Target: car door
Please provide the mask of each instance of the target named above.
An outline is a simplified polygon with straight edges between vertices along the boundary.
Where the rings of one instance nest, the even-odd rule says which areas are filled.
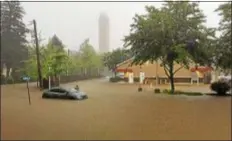
[[[64,89],[59,89],[59,90],[58,94],[59,98],[66,99],[67,97],[67,91]]]
[[[54,98],[58,98],[59,94],[59,89],[55,88],[54,90],[54,88],[50,90],[49,95]]]
[[[52,97],[57,98],[65,98],[66,92],[66,91],[60,88],[57,88],[50,90],[50,92],[52,96]]]

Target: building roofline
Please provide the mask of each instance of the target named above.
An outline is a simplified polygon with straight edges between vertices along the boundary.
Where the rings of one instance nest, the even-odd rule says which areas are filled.
[[[134,59],[134,57],[132,57],[116,65],[118,67]]]

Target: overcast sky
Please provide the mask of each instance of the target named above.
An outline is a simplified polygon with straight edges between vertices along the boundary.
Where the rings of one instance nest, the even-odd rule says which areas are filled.
[[[147,5],[153,5],[159,7],[163,4],[160,2],[109,2],[22,2],[22,6],[24,7],[26,14],[24,18],[25,23],[28,24],[33,19],[37,20],[37,25],[38,31],[40,31],[43,38],[47,39],[55,34],[60,38],[67,48],[74,50],[78,50],[79,46],[86,38],[90,38],[90,42],[97,51],[98,49],[98,19],[101,12],[105,12],[109,16],[110,24],[110,50],[120,47],[122,47],[123,43],[122,41],[123,37],[129,33],[130,25],[132,23],[132,19],[135,14],[136,13],[140,14],[145,12],[144,8],[146,4]],[[201,2],[200,7],[204,12],[207,17],[207,26],[212,27],[217,27],[219,22],[220,18],[214,11],[218,6],[221,2]]]

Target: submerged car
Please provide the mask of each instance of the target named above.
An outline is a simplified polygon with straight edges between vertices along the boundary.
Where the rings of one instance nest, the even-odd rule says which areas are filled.
[[[89,97],[83,92],[82,92],[75,88],[65,88],[59,87],[55,87],[48,90],[45,90],[43,93],[42,98],[53,98],[66,99],[70,99],[81,100],[86,99]]]

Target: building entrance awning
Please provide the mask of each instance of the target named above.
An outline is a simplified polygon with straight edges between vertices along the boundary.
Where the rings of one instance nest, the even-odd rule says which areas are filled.
[[[116,72],[125,72],[123,73],[128,72],[134,72],[132,71],[134,70],[130,69],[126,68],[128,69],[116,69]]]
[[[200,66],[196,67],[194,67],[189,70],[192,72],[198,71],[203,73],[208,72],[214,70],[210,67]]]

